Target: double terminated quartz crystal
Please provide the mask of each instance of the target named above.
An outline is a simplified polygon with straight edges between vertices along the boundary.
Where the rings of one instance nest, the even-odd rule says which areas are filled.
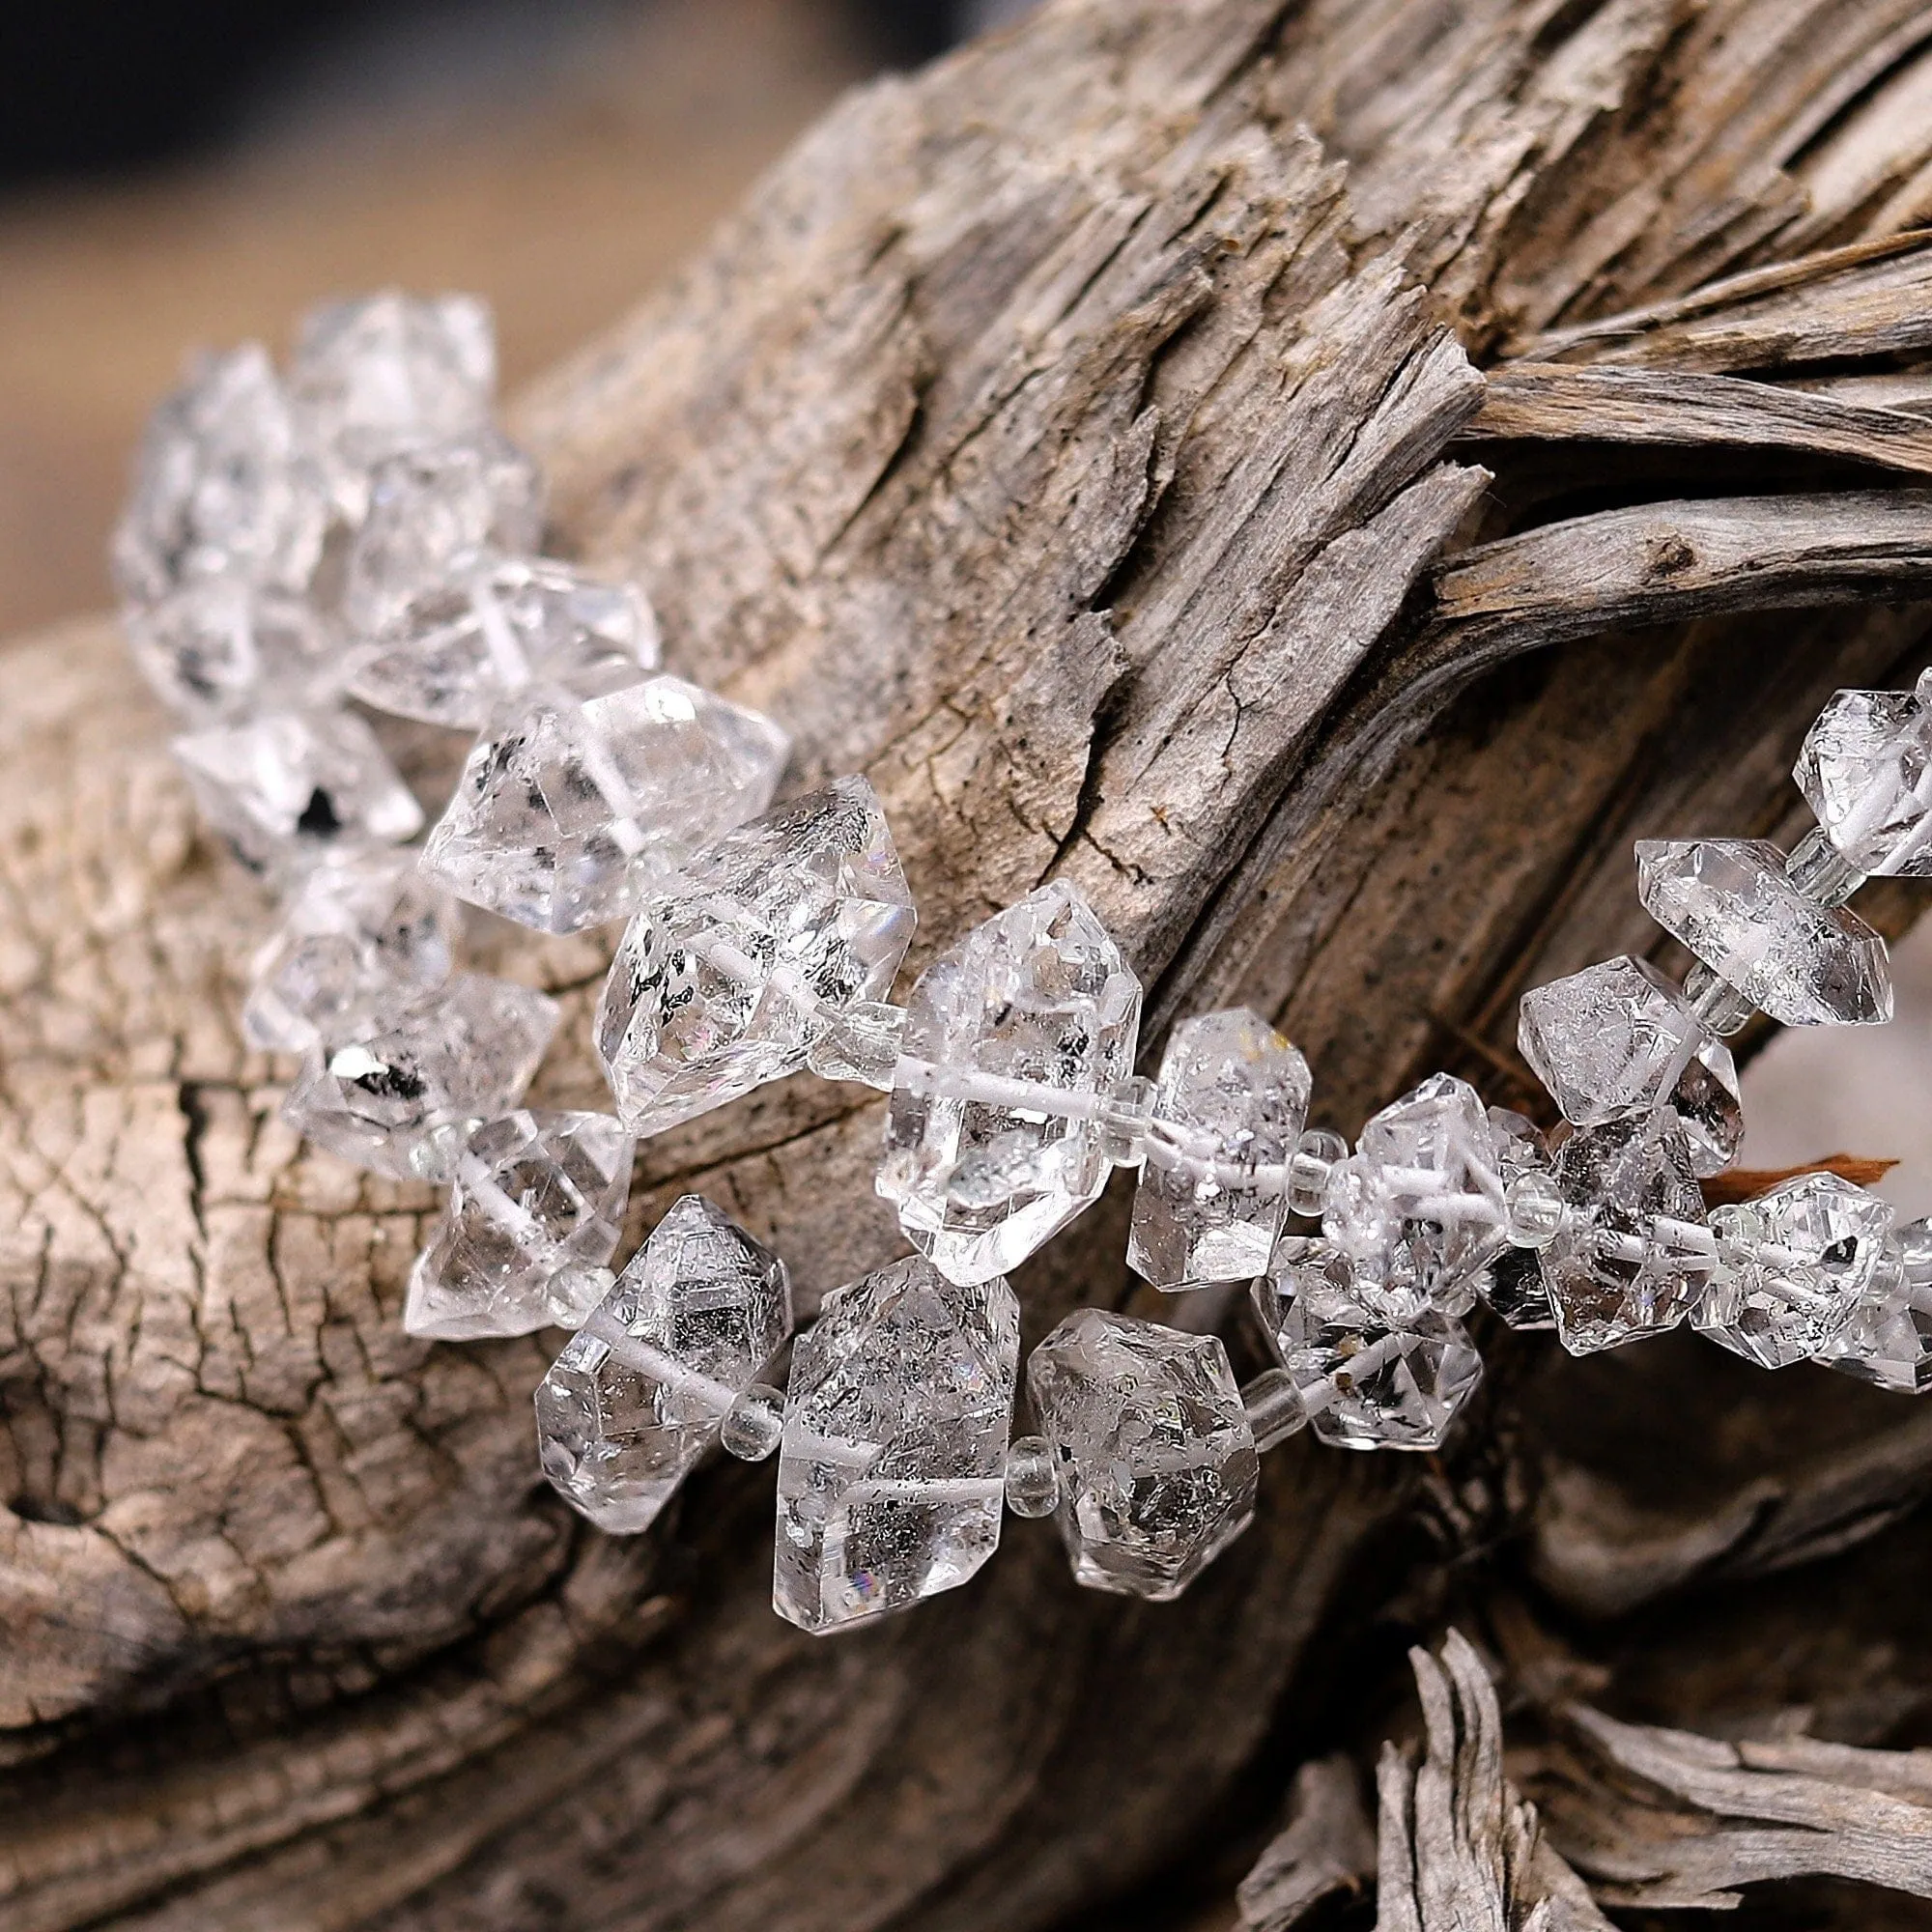
[[[576,1329],[611,1285],[606,1265],[617,1246],[636,1144],[613,1118],[596,1113],[519,1111],[484,1123],[456,1158],[449,1202],[411,1276],[403,1324],[411,1334],[451,1341],[526,1334],[549,1324]]]
[[[1914,692],[1839,691],[1826,706],[1805,740],[1793,775],[1833,847],[1859,873],[1886,876],[1932,877],[1932,671],[1921,675]]]
[[[1128,1248],[1128,1264],[1158,1288],[1176,1291],[1213,1281],[1251,1279],[1264,1270],[1285,1218],[1288,1165],[1305,1122],[1311,1081],[1303,1056],[1250,1010],[1233,1009],[1187,1019],[1175,1028],[1163,1059],[1154,1095],[1154,1120],[1135,1198]]]
[[[876,1187],[896,1208],[904,1236],[952,1281],[990,1281],[1032,1253],[1097,1198],[1111,1166],[1103,1117],[1114,1093],[1131,1074],[1138,1030],[1141,989],[1105,928],[1076,891],[1057,883],[1044,886],[977,928],[925,968],[909,1001]]]
[[[741,1396],[753,1387],[792,1331],[789,1282],[784,1264],[700,1196],[680,1198],[545,1375],[535,1396],[542,1469],[578,1511],[609,1532],[633,1533],[648,1528],[687,1474],[718,1439]]]
[[[423,858],[424,870],[455,895],[544,931],[567,932],[627,916],[646,894],[665,887],[705,842],[765,810],[788,755],[788,739],[772,722],[668,675],[659,674],[584,701],[557,689],[509,698],[469,756],[455,795],[430,837]]]
[[[801,1069],[827,1018],[878,1000],[889,990],[915,929],[913,903],[878,799],[866,780],[851,776],[724,837],[689,864],[676,889],[651,897],[639,909],[618,949],[598,1012],[595,1037],[623,1121],[639,1134],[653,1134]]]
[[[948,1281],[921,1257],[909,1257],[833,1293],[794,1351],[780,1452],[775,1602],[778,1614],[814,1634],[867,1621],[966,1581],[991,1556],[999,1541],[1019,1345],[1018,1302],[1002,1277],[961,1287]]]

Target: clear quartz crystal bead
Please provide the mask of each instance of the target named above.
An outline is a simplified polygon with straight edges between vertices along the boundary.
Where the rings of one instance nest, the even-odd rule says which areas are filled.
[[[1709,1219],[1721,1261],[1694,1313],[1694,1323],[1705,1336],[1769,1370],[1787,1366],[1829,1350],[1870,1293],[1886,1264],[1886,1241],[1895,1215],[1888,1203],[1835,1175],[1817,1173],[1799,1177],[1751,1201],[1717,1208]]]
[[[1866,881],[1868,874],[1858,869],[1838,852],[1823,828],[1814,826],[1786,856],[1786,871],[1794,886],[1815,904],[1830,907],[1845,904]]]
[[[320,557],[329,511],[321,471],[301,457],[289,403],[264,350],[251,345],[228,354],[198,358],[178,389],[155,412],[142,445],[132,490],[112,544],[113,575],[124,597],[136,606],[150,606],[192,582],[219,575],[293,593],[304,588]]]
[[[1481,1378],[1482,1361],[1459,1320],[1426,1306],[1406,1321],[1390,1324],[1362,1304],[1351,1259],[1321,1239],[1285,1241],[1272,1270],[1254,1284],[1255,1306],[1317,1438],[1332,1446],[1362,1450],[1391,1449],[1424,1453],[1437,1449]]]
[[[1329,1178],[1322,1218],[1323,1236],[1352,1262],[1355,1296],[1378,1319],[1401,1323],[1432,1304],[1455,1315],[1467,1311],[1479,1274],[1508,1244],[1503,1185],[1489,1118],[1473,1087],[1439,1073],[1373,1117],[1364,1126],[1354,1156],[1337,1163]]]
[[[547,1478],[577,1510],[609,1533],[629,1534],[646,1530],[692,1469],[730,1425],[741,1445],[757,1426],[740,1406],[792,1333],[790,1286],[783,1263],[702,1197],[680,1198],[550,1368],[535,1393],[541,1464]]]
[[[248,868],[280,883],[293,883],[328,853],[363,842],[397,843],[412,838],[422,825],[422,811],[364,721],[348,712],[274,713],[177,737],[171,746],[203,815]]]
[[[448,1179],[472,1126],[515,1108],[550,1043],[561,1016],[554,1001],[526,987],[480,976],[461,974],[362,1038],[309,1050],[283,1105],[283,1116],[318,1148],[392,1179]]]
[[[912,990],[876,1189],[895,1206],[905,1237],[952,1280],[982,1280],[1014,1267],[1098,1198],[1110,1169],[1104,1116],[1112,1094],[1133,1069],[1141,989],[1098,918],[1073,888],[1058,882],[1044,886],[968,934],[927,967]]]
[[[1018,1368],[1018,1304],[1004,1278],[954,1286],[921,1257],[908,1257],[832,1294],[794,1350],[780,1457],[774,1603],[780,1616],[815,1634],[867,1622],[966,1582],[996,1549],[1001,1530],[1009,1439]]]
[[[1638,840],[1639,897],[1651,916],[1719,976],[1769,1015],[1786,1025],[1875,1024],[1892,1017],[1892,992],[1885,941],[1848,909],[1820,907],[1799,891],[1786,874],[1784,854],[1768,841],[1747,839]]]
[[[1840,691],[1828,702],[1804,741],[1793,775],[1826,836],[1846,864],[1861,873],[1887,876],[1932,876],[1932,680],[1922,674],[1914,693]]]
[[[503,697],[533,684],[565,689],[582,700],[635,683],[660,663],[660,635],[649,605],[635,585],[603,583],[563,563],[538,558],[504,558],[482,561],[413,597],[380,633],[353,669],[351,695],[382,711],[453,728],[481,731]]]
[[[783,1392],[760,1381],[740,1392],[721,1426],[720,1442],[725,1453],[751,1463],[765,1461],[778,1452],[781,1440],[783,1421]]]
[[[1059,1473],[1051,1443],[1043,1436],[1036,1435],[1015,1437],[1010,1444],[1006,1474],[1006,1504],[1010,1513],[1025,1519],[1042,1519],[1053,1515],[1059,1504]]]
[[[1564,1118],[1578,1125],[1592,1125],[1647,1112],[1666,1098],[1707,1035],[1678,989],[1645,960],[1624,955],[1526,992],[1521,1002],[1518,1044],[1526,1062],[1551,1094]]]
[[[463,440],[412,448],[384,459],[369,475],[367,513],[350,551],[343,614],[359,637],[373,639],[403,619],[414,601],[484,573],[498,554],[534,551],[541,541],[544,511],[543,474],[533,460],[492,430]]]
[[[771,721],[668,675],[657,675],[587,701],[560,692],[532,692],[508,701],[469,755],[454,797],[427,840],[423,868],[457,896],[541,931],[569,932],[628,916],[647,895],[670,890],[680,868],[711,839],[765,810],[789,753],[789,740]]]
[[[1829,1367],[1896,1393],[1921,1394],[1932,1388],[1932,1220],[1921,1219],[1895,1230],[1886,1244],[1886,1252],[1872,1283],[1855,1308],[1850,1321],[1815,1357]]]
[[[880,802],[865,779],[850,776],[725,835],[690,862],[673,890],[642,903],[618,948],[598,1010],[595,1039],[622,1118],[641,1135],[654,1134],[802,1069],[819,1038],[836,1016],[889,990],[915,929],[915,912]]]
[[[1242,1402],[1258,1452],[1264,1454],[1306,1427],[1309,1417],[1294,1379],[1285,1368],[1275,1367],[1264,1371],[1240,1387]]]
[[[242,1032],[251,1045],[269,1051],[299,1052],[373,1031],[385,1013],[411,1005],[450,977],[460,935],[460,915],[455,901],[421,878],[412,850],[364,847],[330,854],[312,869],[294,897],[278,932],[257,952],[242,1015]]]
[[[1559,1235],[1541,1251],[1541,1269],[1563,1346],[1575,1355],[1609,1348],[1675,1326],[1691,1310],[1716,1261],[1687,1136],[1674,1111],[1665,1107],[1641,1118],[1575,1130],[1557,1151],[1554,1171],[1558,1187],[1571,1210]]]
[[[1157,1603],[1175,1599],[1253,1520],[1259,1470],[1255,1439],[1224,1347],[1215,1336],[1187,1335],[1156,1323],[1094,1309],[1080,1309],[1069,1316],[1036,1349],[1028,1364],[1029,1398],[1060,1470],[1058,1520],[1077,1583]]]
[[[476,1128],[455,1165],[449,1201],[410,1278],[404,1317],[405,1331],[419,1337],[462,1341],[526,1334],[546,1326],[577,1328],[609,1288],[607,1265],[617,1245],[636,1145],[612,1117],[596,1113],[518,1111]]]
[[[1518,1177],[1508,1184],[1506,1195],[1509,1239],[1513,1245],[1528,1249],[1542,1249],[1561,1233],[1568,1209],[1551,1175],[1532,1170]]]
[[[327,707],[340,696],[347,664],[339,640],[304,599],[227,574],[194,579],[152,606],[130,608],[125,621],[134,662],[162,700],[196,723],[235,722],[257,710],[301,710]]]
[[[1348,1143],[1341,1135],[1326,1129],[1307,1129],[1299,1136],[1289,1165],[1289,1204],[1292,1213],[1307,1218],[1319,1217],[1323,1210],[1329,1179],[1335,1165],[1349,1156]]]
[[[878,1000],[861,1000],[842,1007],[821,1007],[816,1015],[807,1046],[807,1064],[812,1072],[827,1080],[859,1082],[888,1093],[892,1088],[906,1016],[904,1009]]]
[[[1286,1215],[1289,1161],[1303,1130],[1312,1084],[1304,1057],[1253,1011],[1238,1008],[1179,1022],[1169,1038],[1153,1097],[1154,1119],[1135,1197],[1127,1255],[1129,1266],[1157,1287],[1175,1292],[1215,1281],[1250,1279],[1264,1269]]]
[[[397,451],[483,432],[489,425],[496,383],[494,326],[486,304],[464,295],[417,300],[392,291],[318,307],[305,316],[291,362],[289,389],[300,434],[327,461],[340,512],[355,525],[366,512],[366,473]]]

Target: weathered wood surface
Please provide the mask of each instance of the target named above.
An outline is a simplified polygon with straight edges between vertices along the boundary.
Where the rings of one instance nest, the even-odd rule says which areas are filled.
[[[1919,418],[1877,402],[1924,378],[1930,10],[1919,0],[1058,0],[1019,33],[850,99],[782,165],[679,281],[524,400],[517,426],[554,468],[558,542],[650,585],[681,669],[779,712],[799,738],[797,780],[863,768],[885,794],[923,913],[917,958],[1045,876],[1087,890],[1150,983],[1151,1020],[1238,998],[1279,1016],[1316,1062],[1319,1119],[1344,1128],[1438,1063],[1532,1103],[1509,1050],[1521,984],[1656,939],[1630,894],[1629,838],[1655,830],[1792,831],[1795,736],[1835,684],[1907,679],[1927,660],[1932,528]],[[298,1150],[272,1114],[279,1068],[242,1049],[230,1015],[260,911],[196,836],[149,708],[98,623],[14,652],[0,734],[0,1400],[1,1925],[339,1932],[602,1927],[1046,1927],[1131,1900],[1139,1923],[1223,1922],[1302,1762],[1373,1750],[1399,1700],[1405,1644],[1516,1574],[1623,1686],[1655,1608],[1699,1586],[1710,1660],[1759,1655],[1739,1591],[1804,1590],[1891,1547],[1863,1539],[1925,1493],[1932,1435],[1913,1406],[1810,1371],[1767,1378],[1690,1341],[1573,1366],[1543,1344],[1489,1335],[1491,1397],[1446,1460],[1351,1458],[1298,1441],[1269,1460],[1259,1523],[1180,1605],[1145,1610],[1073,1590],[1048,1528],[1021,1523],[976,1584],[874,1633],[813,1644],[769,1615],[769,1471],[707,1468],[653,1535],[626,1544],[585,1532],[534,1479],[527,1406],[539,1344],[424,1349],[399,1334],[400,1287],[430,1199]],[[781,1246],[811,1294],[895,1250],[869,1184],[878,1105],[804,1078],[650,1145],[637,1220],[697,1184]],[[1078,1300],[1130,1303],[1118,1194],[1020,1277],[1030,1340]],[[540,1091],[558,1101],[597,1091],[582,1037],[600,949],[495,939],[499,966],[562,990],[572,1017]],[[1830,1635],[1891,1603],[1779,1625],[1827,1686]],[[1687,1712],[1711,1702],[1687,1649],[1671,1693]],[[1872,916],[1901,924],[1911,895],[1870,892]],[[1886,1678],[1893,1729],[1926,1706]]]

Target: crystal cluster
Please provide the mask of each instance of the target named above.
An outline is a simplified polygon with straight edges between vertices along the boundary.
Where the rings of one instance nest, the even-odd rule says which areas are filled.
[[[966,1582],[993,1553],[1000,1538],[1008,1448],[1018,1366],[1020,1310],[1009,1285],[998,1275],[965,1287],[949,1281],[922,1257],[910,1256],[835,1293],[794,1351],[779,1462],[775,1606],[781,1617],[815,1634],[865,1622]]]
[[[645,1531],[708,1451],[778,1463],[774,1605],[813,1634],[859,1626],[967,1582],[998,1547],[1004,1514],[1055,1519],[1080,1584],[1156,1603],[1182,1592],[1253,1519],[1260,1455],[1301,1432],[1347,1450],[1439,1451],[1482,1382],[1465,1317],[1547,1329],[1578,1355],[1690,1322],[1707,1338],[1771,1370],[1807,1361],[1910,1393],[1932,1387],[1932,1231],[1835,1175],[1806,1174],[1706,1215],[1702,1184],[1735,1159],[1744,1124],[1729,1037],[1758,1009],[1787,1024],[1872,1024],[1891,1011],[1884,942],[1844,906],[1869,873],[1932,876],[1932,693],[1838,693],[1807,736],[1795,775],[1819,822],[1789,853],[1754,839],[1644,840],[1637,848],[1642,903],[1699,961],[1681,987],[1626,954],[1525,993],[1518,1041],[1562,1121],[1551,1134],[1439,1072],[1371,1117],[1354,1144],[1309,1124],[1309,1065],[1262,1016],[1240,1008],[1180,1021],[1152,1078],[1136,1070],[1142,985],[1092,905],[1067,882],[1047,883],[946,947],[893,1005],[916,912],[879,797],[847,776],[773,808],[789,745],[774,722],[661,670],[657,627],[642,594],[541,555],[543,475],[492,423],[495,346],[480,303],[384,295],[316,312],[283,378],[258,349],[202,360],[155,417],[113,554],[136,664],[183,723],[174,750],[211,825],[285,903],[254,964],[242,1025],[251,1046],[301,1057],[284,1112],[317,1146],[384,1176],[450,1187],[408,1285],[406,1330],[440,1343],[575,1328],[535,1393],[541,1468],[568,1503],[608,1532]],[[702,1197],[686,1195],[614,1275],[637,1142],[805,1069],[888,1094],[876,1185],[916,1251],[833,1293],[794,1349],[784,1264]],[[1239,1388],[1207,1296],[1175,1326],[1085,1307],[1055,1326],[1026,1366],[1035,1435],[1012,1438],[1021,1313],[1005,1276],[1097,1200],[1113,1166],[1137,1168],[1127,1262],[1169,1294],[1245,1279],[1275,1364]],[[560,1009],[540,991],[462,970],[462,900],[552,933],[626,919],[594,1024],[613,1113],[526,1105]],[[418,852],[423,809],[357,706],[476,735],[460,781]]]
[[[803,1068],[815,1037],[838,1014],[877,1003],[891,987],[915,928],[913,904],[879,800],[866,780],[852,776],[720,838],[690,864],[673,889],[650,896],[635,915],[616,954],[598,1013],[595,1039],[622,1118],[639,1134],[658,1132]]]
[[[1101,1118],[1113,1091],[1132,1073],[1142,990],[1102,923],[1074,888],[1057,883],[1042,887],[974,930],[928,965],[913,987],[895,1076],[877,1191],[895,1206],[904,1236],[951,1280],[988,1281],[1019,1264],[1096,1199],[1111,1168]]]
[[[541,1463],[547,1477],[573,1505],[606,1531],[634,1534],[650,1526],[686,1475],[719,1438],[740,1397],[757,1383],[792,1331],[789,1281],[783,1263],[699,1195],[680,1198],[551,1366],[535,1395]]]

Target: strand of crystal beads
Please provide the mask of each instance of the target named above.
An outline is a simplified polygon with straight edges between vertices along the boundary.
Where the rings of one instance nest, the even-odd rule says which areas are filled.
[[[186,725],[175,749],[210,822],[287,906],[257,962],[242,1023],[253,1045],[304,1056],[286,1112],[318,1145],[382,1173],[447,1180],[449,1200],[411,1275],[405,1326],[444,1341],[575,1329],[536,1392],[541,1467],[570,1504],[611,1533],[643,1531],[709,1451],[778,1463],[777,1610],[810,1632],[845,1630],[966,1582],[997,1548],[1004,1515],[1056,1519],[1079,1583],[1157,1602],[1183,1590],[1253,1520],[1259,1456],[1299,1433],[1346,1449],[1439,1450],[1483,1377],[1467,1321],[1479,1310],[1583,1354],[1682,1323],[1771,1369],[1809,1359],[1893,1390],[1932,1387],[1932,1231],[1835,1175],[1810,1174],[1707,1215],[1701,1184],[1734,1160],[1744,1124],[1729,1038],[1760,1011],[1786,1025],[1879,1023],[1892,1007],[1884,943],[1847,905],[1867,875],[1932,876],[1932,691],[1837,694],[1807,735],[1795,774],[1818,823],[1787,855],[1760,839],[1643,840],[1637,848],[1639,898],[1697,961],[1682,987],[1628,955],[1533,989],[1522,998],[1519,1046],[1562,1121],[1554,1135],[1439,1073],[1374,1115],[1354,1144],[1308,1123],[1312,1084],[1304,1057],[1256,1013],[1235,1009],[1177,1024],[1152,1078],[1137,1074],[1142,987],[1100,918],[1072,886],[1049,883],[952,943],[891,1004],[916,914],[880,801],[860,776],[770,807],[788,751],[777,724],[660,671],[658,630],[641,594],[538,556],[543,477],[491,424],[495,347],[479,303],[383,296],[320,312],[306,324],[285,381],[256,348],[202,361],[156,415],[114,554],[136,662]],[[828,1295],[775,1385],[795,1324],[784,1263],[708,1202],[687,1195],[614,1273],[637,1142],[805,1068],[889,1094],[877,1185],[914,1251]],[[1240,1386],[1221,1339],[1095,1307],[1074,1311],[1020,1365],[1018,1305],[1006,1276],[1095,1202],[1114,1167],[1137,1169],[1126,1261],[1164,1294],[1244,1281],[1274,1365]],[[461,971],[459,899],[554,933],[626,920],[595,1021],[613,1114],[525,1108],[558,1011],[540,992]],[[457,789],[417,849],[426,814],[356,706],[479,734]],[[1012,1436],[1022,1382],[1036,1434]]]

